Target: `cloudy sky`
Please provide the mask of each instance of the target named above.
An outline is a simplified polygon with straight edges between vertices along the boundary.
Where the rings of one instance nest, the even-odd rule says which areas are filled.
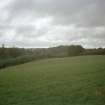
[[[61,45],[76,44],[80,44],[84,46],[85,47],[91,48],[96,47],[105,47],[105,0],[0,0],[0,45],[4,44],[3,43],[7,46],[28,47],[49,47]]]

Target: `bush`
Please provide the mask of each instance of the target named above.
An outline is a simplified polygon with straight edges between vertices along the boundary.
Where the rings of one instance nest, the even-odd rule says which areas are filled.
[[[0,68],[4,68],[9,66],[21,64],[31,61],[35,59],[35,57],[31,55],[27,55],[23,56],[14,58],[7,59],[5,60],[1,60],[0,63]]]

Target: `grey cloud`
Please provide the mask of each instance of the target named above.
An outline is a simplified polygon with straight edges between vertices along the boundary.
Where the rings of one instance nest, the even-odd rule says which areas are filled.
[[[55,20],[54,23],[57,24],[76,24],[80,26],[98,26],[105,25],[105,22],[103,22],[105,17],[105,0],[73,0],[41,0],[14,0],[14,2],[10,3],[12,4],[8,6],[10,14],[11,14],[11,18],[17,16],[28,15],[28,14],[33,16],[35,17],[49,15],[53,16]]]
[[[6,2],[8,0],[3,0],[2,2],[4,2],[0,6],[0,39],[1,43],[6,43],[9,45],[16,44],[17,46],[34,47],[43,47],[56,45],[65,44],[81,44],[86,46],[87,47],[96,47],[105,46],[105,41],[104,43],[105,35],[105,20],[104,22],[105,16],[105,0],[9,0]],[[53,18],[50,22],[49,19],[48,21],[49,17]],[[46,18],[46,20],[44,24],[43,19]],[[36,25],[38,21],[41,21],[37,24],[39,24],[39,26]],[[10,37],[10,38],[7,37],[11,36]]]

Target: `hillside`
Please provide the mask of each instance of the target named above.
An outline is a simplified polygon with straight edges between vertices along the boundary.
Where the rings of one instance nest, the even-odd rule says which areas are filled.
[[[100,56],[102,55],[94,56],[84,56],[60,58],[49,59],[36,61],[16,66],[10,67],[3,69],[0,70],[0,105],[104,105],[105,103],[105,56]]]

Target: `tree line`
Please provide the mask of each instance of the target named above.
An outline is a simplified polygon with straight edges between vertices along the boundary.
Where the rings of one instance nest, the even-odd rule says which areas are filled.
[[[105,48],[100,48],[88,49],[84,48],[80,45],[72,45],[64,46],[60,46],[49,48],[19,48],[15,47],[9,48],[5,47],[4,43],[0,49],[0,68],[6,68],[4,67],[15,65],[24,63],[34,60],[42,59],[47,58],[62,57],[74,56],[87,55],[105,55]]]

